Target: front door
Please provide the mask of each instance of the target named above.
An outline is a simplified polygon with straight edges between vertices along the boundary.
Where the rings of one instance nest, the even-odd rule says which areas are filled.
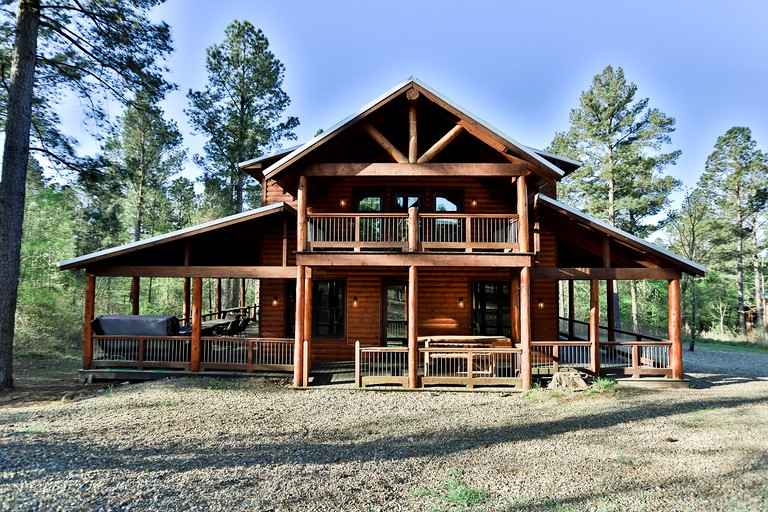
[[[382,300],[382,337],[381,342],[382,346],[392,346],[399,347],[407,345],[407,286],[406,281],[392,281],[383,283],[382,288],[383,295]]]

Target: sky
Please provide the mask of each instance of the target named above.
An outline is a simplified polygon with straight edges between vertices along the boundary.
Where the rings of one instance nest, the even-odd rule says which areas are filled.
[[[166,64],[172,69],[168,77],[180,87],[162,103],[168,117],[177,121],[191,154],[202,153],[203,137],[193,134],[185,114],[187,90],[205,87],[205,48],[223,41],[225,27],[235,19],[249,21],[268,36],[270,49],[285,66],[284,87],[292,102],[285,114],[299,117],[298,142],[309,140],[320,128],[327,129],[412,75],[520,143],[542,149],[548,146],[556,132],[568,130],[570,109],[577,107],[580,94],[607,65],[623,68],[627,79],[638,86],[637,98],[650,98],[649,104],[677,120],[669,150],[682,149],[680,160],[666,171],[690,187],[694,186],[717,139],[734,125],[750,127],[759,147],[768,151],[768,3],[764,0],[648,0],[638,1],[508,0],[440,1],[398,0],[380,1],[220,0],[169,0],[152,12],[171,26],[175,50]],[[191,178],[201,173],[190,161],[184,174]],[[84,151],[90,144],[83,139]]]

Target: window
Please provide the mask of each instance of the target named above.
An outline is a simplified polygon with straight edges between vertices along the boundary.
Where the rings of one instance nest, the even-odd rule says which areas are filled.
[[[461,191],[444,191],[440,192],[435,192],[434,197],[434,212],[439,213],[447,212],[450,213],[458,213],[462,210],[461,206],[463,201]]]
[[[414,192],[398,192],[394,193],[395,205],[394,211],[398,212],[407,212],[410,207],[415,207],[420,210],[421,204],[421,194]]]
[[[434,219],[434,224],[432,227],[432,236],[435,242],[446,242],[453,243],[465,241],[465,225],[466,219],[447,216],[446,218],[441,217]],[[450,191],[448,192],[435,192],[434,197],[434,211],[439,214],[444,213],[450,214],[461,212],[462,195],[461,191]]]
[[[510,283],[501,281],[497,282],[489,281],[487,282],[473,282],[473,295],[472,326],[474,335],[483,335],[494,336],[501,335],[511,337],[511,310]]]
[[[313,331],[313,337],[320,338],[344,338],[344,326],[345,282],[341,280],[318,280],[313,282],[313,311],[312,315]]]
[[[382,219],[379,217],[361,217],[359,224],[359,228],[358,239],[362,242],[377,242],[382,241]],[[364,194],[359,197],[356,204],[357,211],[361,213],[375,213],[382,212],[383,200],[381,194],[378,193],[374,194]]]
[[[364,194],[358,198],[356,205],[357,211],[363,213],[378,212],[382,212],[382,203],[383,203],[381,194]]]

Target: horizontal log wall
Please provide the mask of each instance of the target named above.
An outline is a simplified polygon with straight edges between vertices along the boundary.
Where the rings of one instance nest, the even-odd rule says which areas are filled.
[[[558,299],[557,280],[549,280],[533,279],[532,284],[532,295],[531,300],[532,316],[532,337],[534,341],[549,341],[558,339]],[[540,234],[540,252],[537,257],[540,267],[556,267],[556,238],[550,233],[543,230]],[[538,299],[544,300],[544,309],[538,309]]]
[[[283,226],[282,222],[277,222],[270,230],[265,232],[262,239],[261,248],[261,266],[282,266],[283,262]],[[296,266],[297,228],[295,219],[289,217],[287,228],[287,266]]]
[[[268,279],[261,280],[260,301],[260,337],[267,338],[278,338],[287,337],[285,324],[286,300],[285,294],[286,290],[286,280]],[[274,307],[272,303],[274,297],[278,297],[278,305]]]
[[[281,202],[291,205],[293,208],[297,208],[297,198],[293,195],[283,189],[283,187],[274,180],[268,179],[266,182],[265,190],[263,190],[262,205],[265,206]]]

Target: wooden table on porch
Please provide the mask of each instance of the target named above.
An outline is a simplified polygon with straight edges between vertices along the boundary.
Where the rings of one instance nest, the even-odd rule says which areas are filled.
[[[214,319],[205,321],[201,323],[201,329],[204,334],[214,334],[218,330],[228,325],[232,322],[238,320],[230,318],[231,319]]]
[[[510,347],[514,346],[509,338],[502,336],[456,335],[436,335],[434,336],[423,336],[418,338],[419,344],[424,344],[425,349],[435,348],[446,349],[477,348],[499,348]],[[430,367],[430,359],[455,360],[467,360],[468,365],[472,363],[468,360],[468,353],[457,351],[433,353],[426,352],[424,360],[424,375],[428,378]],[[492,360],[490,363],[477,369],[473,368],[473,373],[480,375],[494,376],[495,370]]]

